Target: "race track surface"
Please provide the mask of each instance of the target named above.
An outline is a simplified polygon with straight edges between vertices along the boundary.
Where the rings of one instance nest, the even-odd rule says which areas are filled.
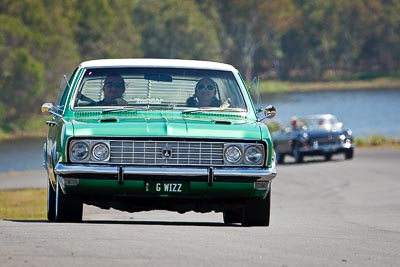
[[[214,213],[189,213],[183,214],[161,211],[130,213],[111,210],[105,211],[89,206],[84,206],[84,222],[80,224],[50,223],[43,221],[20,221],[0,220],[0,266],[198,266],[383,266],[400,266],[400,177],[399,172],[400,150],[384,149],[356,149],[354,160],[345,161],[342,156],[335,156],[332,161],[326,162],[319,158],[306,158],[306,163],[278,165],[278,175],[272,185],[271,227],[242,227],[238,225],[225,226],[222,222],[222,215]],[[33,187],[45,187],[45,171],[34,171],[31,175],[21,172],[0,174],[0,188]],[[23,183],[17,179],[25,179]]]

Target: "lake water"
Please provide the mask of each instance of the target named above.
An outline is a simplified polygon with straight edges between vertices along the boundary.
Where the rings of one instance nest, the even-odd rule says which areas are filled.
[[[263,98],[265,104],[273,104],[277,109],[277,114],[271,121],[279,122],[282,126],[287,124],[292,116],[296,116],[317,114],[330,113],[335,115],[339,121],[343,122],[345,127],[351,129],[355,137],[366,137],[373,134],[378,134],[400,138],[400,88],[398,89],[364,90],[340,91],[304,92],[265,95]]]
[[[400,134],[400,89],[396,90],[375,90],[337,91],[311,92],[295,93],[273,94],[263,97],[265,104],[274,104],[278,112],[274,119],[265,121],[276,121],[283,125],[287,124],[293,115],[299,116],[304,115],[327,113],[331,113],[337,116],[339,120],[343,122],[345,126],[353,130],[355,137],[365,137],[371,134],[379,134],[399,138]],[[0,172],[28,170],[42,170],[43,154],[42,149],[45,138],[37,138],[33,139],[24,139],[4,142],[0,142]]]

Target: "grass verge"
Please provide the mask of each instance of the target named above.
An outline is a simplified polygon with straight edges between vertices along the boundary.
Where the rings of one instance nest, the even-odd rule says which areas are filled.
[[[47,218],[46,212],[47,200],[47,193],[46,189],[22,189],[18,190],[0,190],[0,219],[17,220],[46,220]],[[356,147],[375,148],[391,148],[400,149],[400,140],[390,137],[386,137],[382,135],[372,135],[365,139],[359,138],[355,138]]]
[[[48,127],[44,122],[50,118],[42,116],[40,117],[36,117],[17,120],[10,122],[6,122],[0,123],[0,141],[8,140],[12,140],[20,138],[42,137],[46,137],[48,129]]]
[[[0,219],[17,220],[47,220],[47,193],[46,189],[19,189],[17,190],[0,190]]]
[[[373,134],[375,135],[371,135],[366,138],[355,138],[355,143],[357,147],[378,147],[391,148],[395,148],[399,149],[400,147],[400,139],[397,139],[393,137],[386,137],[383,135],[377,134]]]

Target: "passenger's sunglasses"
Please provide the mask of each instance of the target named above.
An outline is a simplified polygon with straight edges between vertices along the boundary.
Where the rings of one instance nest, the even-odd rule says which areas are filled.
[[[206,88],[210,91],[214,90],[215,89],[214,85],[210,84],[207,85],[201,84],[197,86],[198,91],[199,90],[202,90]]]
[[[106,81],[105,86],[110,88],[113,87],[120,89],[123,89],[124,87],[124,83],[120,82],[107,82]]]

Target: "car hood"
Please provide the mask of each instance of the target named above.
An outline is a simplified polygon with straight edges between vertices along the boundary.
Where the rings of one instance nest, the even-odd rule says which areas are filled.
[[[248,122],[241,116],[229,116],[226,118],[186,116],[165,116],[161,114],[157,116],[139,116],[121,117],[105,116],[74,118],[70,120],[73,130],[73,135],[77,137],[127,137],[131,136],[140,137],[186,137],[201,138],[210,137],[215,138],[250,139],[261,140],[261,132],[259,123],[252,121]]]

